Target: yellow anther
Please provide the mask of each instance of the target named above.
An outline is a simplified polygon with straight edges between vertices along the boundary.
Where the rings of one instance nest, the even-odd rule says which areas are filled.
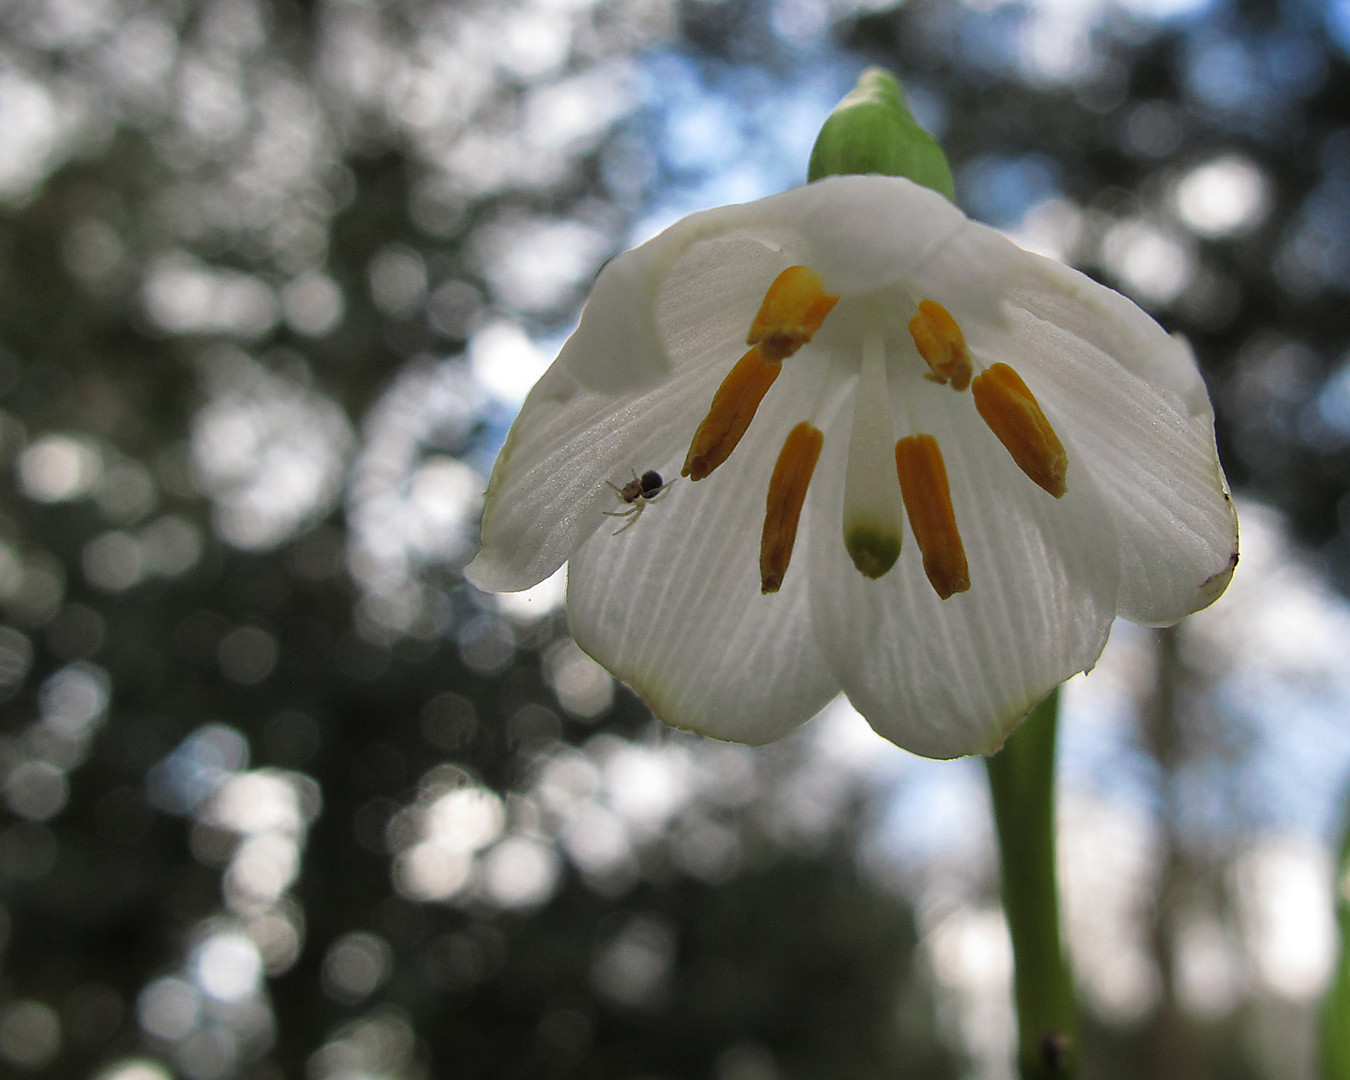
[[[694,435],[681,474],[697,481],[707,476],[728,458],[746,432],[763,398],[781,371],[781,363],[764,358],[759,348],[755,347],[746,352],[718,388],[709,411]]]
[[[780,588],[791,558],[805,496],[823,445],[823,432],[804,420],[791,430],[778,457],[770,482],[761,545],[760,566],[762,594],[776,593]]]
[[[770,286],[746,340],[752,347],[736,364],[716,392],[710,410],[693,437],[681,473],[696,481],[706,477],[728,459],[748,428],[762,400],[781,370],[781,361],[790,356],[811,339],[840,298],[826,292],[818,275],[805,266],[792,266],[780,273]]]
[[[972,391],[978,412],[1026,475],[1054,497],[1059,498],[1066,492],[1067,457],[1064,448],[1035,398],[1015,370],[1006,364],[996,363],[974,379]]]
[[[930,368],[924,377],[941,384],[949,384],[957,391],[965,390],[970,384],[972,373],[971,359],[963,334],[953,317],[943,306],[934,301],[926,299],[919,304],[918,313],[910,320],[908,327],[918,351]]]
[[[956,522],[944,460],[935,438],[927,434],[917,434],[898,440],[895,449],[896,465],[902,496],[910,523],[922,556],[924,571],[941,600],[970,588],[968,564]]]
[[[806,266],[791,266],[779,274],[769,288],[747,336],[747,344],[758,345],[766,359],[779,361],[791,356],[812,338],[840,298],[826,292],[819,276]]]

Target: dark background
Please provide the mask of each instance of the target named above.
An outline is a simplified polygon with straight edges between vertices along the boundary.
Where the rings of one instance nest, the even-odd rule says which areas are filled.
[[[484,479],[520,396],[567,331],[602,260],[683,212],[800,183],[818,123],[867,62],[893,67],[950,154],[966,210],[1124,290],[1194,343],[1217,404],[1219,446],[1245,515],[1246,556],[1227,608],[1176,632],[1123,631],[1097,674],[1067,694],[1069,935],[1084,985],[1085,1077],[1309,1077],[1313,1008],[1331,959],[1329,842],[1347,766],[1345,647],[1350,468],[1350,7],[1343,3],[1053,4],[695,0],[515,0],[451,3],[15,0],[0,6],[0,1035],[0,1075],[114,1080],[405,1077],[773,1080],[1009,1076],[1008,966],[978,767],[919,763],[870,740],[842,709],[779,746],[753,751],[668,734],[568,641],[555,589],[501,602],[463,584]]]

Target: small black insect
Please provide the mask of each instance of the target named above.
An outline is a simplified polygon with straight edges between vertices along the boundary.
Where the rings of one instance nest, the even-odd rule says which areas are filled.
[[[613,534],[617,535],[633,525],[647,505],[660,499],[675,481],[663,482],[661,475],[652,469],[638,477],[634,471],[634,479],[620,487],[607,481],[608,485],[628,508],[617,511],[605,511],[606,516],[624,517],[630,519]]]

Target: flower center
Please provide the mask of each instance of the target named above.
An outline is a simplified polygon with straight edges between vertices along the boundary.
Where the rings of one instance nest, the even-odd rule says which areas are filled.
[[[896,440],[887,376],[885,320],[874,311],[864,312],[861,359],[843,493],[843,540],[855,567],[867,578],[880,578],[894,566],[902,547],[902,517],[908,517],[930,584],[942,600],[970,588],[969,568],[958,527],[943,456],[934,435],[916,430]],[[725,377],[692,440],[681,473],[694,481],[704,479],[731,457],[786,360],[811,341],[841,298],[827,291],[821,278],[806,266],[792,266],[780,273],[769,287],[747,335],[748,350]],[[970,389],[978,413],[1024,474],[1057,499],[1066,492],[1067,453],[1036,399],[1016,371],[1006,363],[979,364],[954,316],[938,302],[923,298],[907,326],[915,350],[927,366],[924,378],[960,392]],[[791,559],[806,494],[823,446],[824,434],[807,418],[790,430],[770,478],[760,556],[761,586],[765,594],[779,591]]]
[[[710,410],[694,435],[681,473],[695,481],[705,478],[728,458],[745,433],[760,404],[781,371],[781,361],[794,354],[814,336],[840,297],[826,292],[819,276],[805,266],[792,266],[780,273],[771,285],[746,337],[750,348],[723,381],[715,395]]]

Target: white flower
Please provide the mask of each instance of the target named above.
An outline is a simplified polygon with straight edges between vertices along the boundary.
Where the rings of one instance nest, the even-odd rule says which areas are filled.
[[[496,592],[529,588],[570,559],[567,611],[575,641],[674,726],[748,744],[769,741],[799,727],[841,690],[879,733],[903,747],[935,758],[996,750],[1028,710],[1057,684],[1096,663],[1115,616],[1167,625],[1215,600],[1237,564],[1236,518],[1215,449],[1212,410],[1190,350],[1125,298],[967,218],[943,197],[901,178],[840,175],[752,203],[697,213],[609,263],[598,277],[578,328],[526,401],[493,472],[484,513],[482,550],[466,571],[471,583]]]

